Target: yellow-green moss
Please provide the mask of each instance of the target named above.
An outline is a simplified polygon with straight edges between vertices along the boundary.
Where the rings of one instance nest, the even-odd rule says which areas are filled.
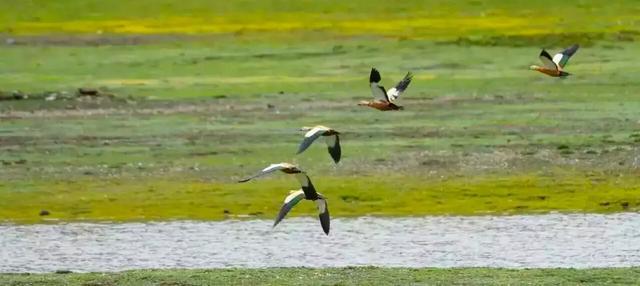
[[[225,3],[212,1],[192,0],[179,2],[142,0],[135,3],[120,0],[108,2],[71,0],[62,5],[56,3],[38,2],[12,3],[0,11],[0,30],[19,35],[56,34],[232,34],[238,35],[273,33],[290,36],[294,32],[308,33],[327,32],[340,35],[377,35],[397,37],[450,38],[491,34],[530,35],[564,32],[616,32],[620,30],[631,30],[638,27],[634,1],[618,1],[614,4],[608,1],[599,0],[577,5],[571,2],[539,1],[535,3],[518,1],[512,2],[496,1],[443,3],[439,1],[406,1],[391,4],[381,0],[369,1],[358,0],[347,3],[340,1],[330,1],[295,3],[288,1],[248,1]],[[562,11],[561,15],[549,14],[549,7]]]
[[[344,217],[368,215],[385,216],[460,215],[510,214],[560,212],[613,212],[640,209],[640,179],[634,176],[597,178],[576,175],[545,177],[529,175],[502,177],[466,177],[441,180],[424,179],[413,177],[382,178],[378,177],[328,177],[316,178],[316,188],[328,197],[333,217]],[[33,190],[25,191],[17,190],[9,183],[4,185],[0,191],[0,221],[23,223],[34,223],[48,221],[123,221],[180,219],[214,220],[250,217],[271,218],[276,214],[284,197],[298,183],[290,177],[243,184],[206,183],[163,180],[123,181],[111,180],[99,181],[68,181],[34,182]],[[315,213],[313,205],[303,203],[292,212],[292,216],[310,215]],[[38,216],[42,209],[52,213],[47,216]]]

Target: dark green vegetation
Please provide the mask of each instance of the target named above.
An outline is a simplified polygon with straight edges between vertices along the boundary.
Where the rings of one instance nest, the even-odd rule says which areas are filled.
[[[635,1],[592,1],[579,4],[551,1],[423,2],[406,1],[395,7],[365,4],[375,9],[355,9],[364,2],[286,4],[251,1],[200,7],[211,1],[181,1],[181,6],[140,1],[120,5],[99,1],[65,1],[64,6],[52,1],[5,2],[0,17],[4,43],[0,48],[0,163],[0,221],[24,223],[60,220],[221,219],[227,217],[272,217],[289,190],[298,188],[295,179],[279,176],[241,185],[233,182],[273,162],[294,161],[307,170],[319,191],[329,197],[333,216],[542,213],[552,211],[614,212],[640,210],[639,182],[640,100],[638,53],[639,9]],[[390,87],[409,69],[417,75],[401,101],[405,111],[383,113],[354,105],[360,100],[370,98],[367,80],[371,66],[380,68],[385,86]],[[343,131],[343,162],[334,167],[321,141],[300,156],[293,156],[302,135],[296,128],[320,123]],[[536,62],[540,46],[558,49],[575,41],[584,46],[566,67],[573,76],[560,81],[526,69]],[[78,87],[96,88],[109,96],[75,96]],[[292,215],[314,213],[311,204],[293,211]],[[548,10],[551,6],[569,17],[552,17]],[[41,210],[50,211],[48,216],[38,216]]]
[[[585,270],[565,269],[537,269],[515,270],[478,268],[440,269],[422,269],[356,267],[358,268],[331,268],[325,269],[291,268],[208,270],[148,270],[111,273],[22,275],[0,274],[0,281],[6,285],[117,285],[121,286],[130,285],[634,285],[640,278],[640,268],[630,268],[590,269]]]

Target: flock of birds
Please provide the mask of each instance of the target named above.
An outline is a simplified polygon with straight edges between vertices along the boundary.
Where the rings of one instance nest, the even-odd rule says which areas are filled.
[[[270,165],[251,177],[238,181],[242,183],[279,171],[288,174],[294,175],[301,185],[301,189],[290,191],[275,220],[273,227],[277,226],[294,206],[303,200],[310,200],[316,204],[319,214],[320,223],[325,234],[329,235],[330,225],[330,218],[327,200],[323,195],[317,192],[306,172],[294,164],[284,162]],[[377,69],[371,68],[369,83],[374,100],[362,101],[357,105],[370,107],[381,111],[402,110],[402,106],[396,105],[395,102],[411,83],[412,77],[411,71],[407,73],[404,78],[393,87],[387,90],[380,84],[381,76]],[[304,138],[298,149],[297,154],[304,152],[311,144],[321,137],[325,138],[329,154],[336,164],[340,161],[341,155],[339,132],[326,126],[319,125],[312,127],[302,127],[300,131],[306,131]],[[575,44],[551,57],[549,53],[543,49],[539,56],[543,66],[532,65],[529,69],[554,77],[564,77],[571,75],[563,70],[569,59],[578,50],[579,46]]]

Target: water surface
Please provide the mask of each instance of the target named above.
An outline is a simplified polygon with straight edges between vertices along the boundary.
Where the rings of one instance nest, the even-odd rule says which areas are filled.
[[[50,272],[58,270],[85,271],[117,271],[130,269],[155,268],[288,267],[292,266],[325,267],[358,266],[363,265],[409,267],[504,267],[511,268],[566,267],[585,268],[589,267],[640,266],[640,213],[621,213],[608,215],[584,214],[558,214],[527,216],[435,217],[405,218],[375,218],[333,219],[330,236],[325,236],[317,220],[312,218],[288,218],[276,228],[271,228],[272,222],[263,220],[206,222],[188,221],[113,224],[79,223],[48,225],[0,225],[0,272]]]

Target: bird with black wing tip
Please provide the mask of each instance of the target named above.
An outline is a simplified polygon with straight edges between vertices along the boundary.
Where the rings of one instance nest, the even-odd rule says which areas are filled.
[[[534,70],[553,77],[565,77],[571,74],[563,70],[569,59],[575,54],[579,47],[579,44],[575,44],[570,47],[554,55],[553,57],[544,49],[540,52],[539,58],[543,64],[542,66],[534,65],[530,66],[530,70]]]
[[[341,155],[341,150],[340,143],[339,132],[331,128],[322,125],[318,125],[313,127],[303,127],[299,130],[306,131],[304,138],[300,145],[298,149],[297,154],[299,154],[306,150],[315,140],[323,136],[327,145],[328,151],[332,158],[336,164],[340,161]]]
[[[363,106],[367,106],[381,111],[398,110],[402,110],[403,106],[396,105],[395,102],[399,97],[407,88],[411,82],[413,75],[409,71],[401,81],[397,83],[395,87],[386,90],[383,86],[379,85],[381,78],[380,74],[376,68],[372,68],[370,74],[369,82],[374,100],[368,101],[362,101],[357,105]]]
[[[324,233],[328,235],[330,230],[330,218],[328,206],[326,198],[315,190],[315,188],[306,173],[297,166],[289,163],[280,163],[276,164],[272,164],[262,170],[255,175],[239,181],[240,183],[247,182],[253,179],[278,171],[288,174],[295,175],[301,186],[301,190],[295,191],[287,196],[275,221],[274,228],[297,203],[303,199],[315,202],[318,209],[320,222]]]

